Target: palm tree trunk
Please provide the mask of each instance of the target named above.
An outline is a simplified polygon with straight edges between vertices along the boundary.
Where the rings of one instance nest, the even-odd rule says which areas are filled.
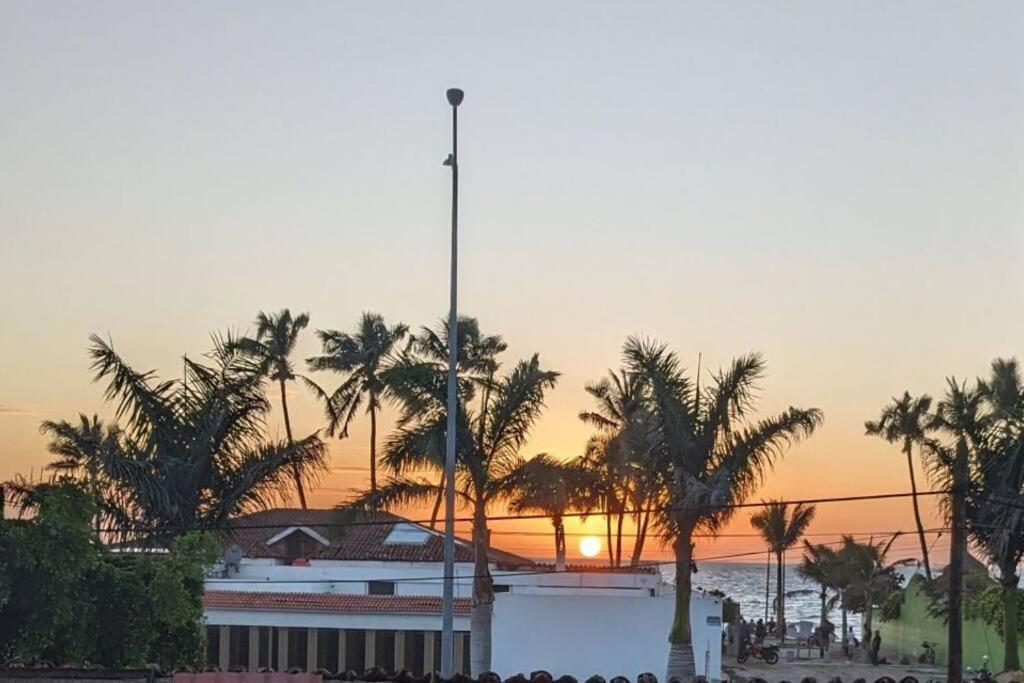
[[[823,584],[820,593],[820,598],[821,604],[820,608],[819,631],[819,655],[822,659],[824,656],[826,639],[828,611],[827,604],[827,589]]]
[[[639,565],[645,543],[651,513],[650,509],[646,509],[642,515],[642,519],[634,546],[633,553],[631,559],[631,566],[635,567]]]
[[[868,649],[872,639],[873,617],[873,604],[872,596],[868,595],[865,600],[865,606],[863,618],[863,627],[862,644]]]
[[[444,497],[446,482],[446,472],[442,470],[440,482],[430,518],[430,529],[436,528],[436,525],[441,505]]]
[[[784,577],[784,564],[781,550],[776,552],[777,571],[776,580],[777,585],[776,608],[776,633],[784,643],[785,631],[785,600]]]
[[[927,545],[919,508],[911,447],[908,442],[904,450],[906,454],[911,486],[913,510],[919,538],[926,578],[930,582],[932,579]]]
[[[667,662],[666,681],[668,683],[674,678],[687,682],[696,675],[690,618],[690,608],[692,584],[691,570],[693,547],[691,538],[692,534],[692,525],[681,525],[679,538],[675,542],[674,547],[676,576],[675,581],[675,605],[673,622],[669,636],[670,645]]]
[[[556,551],[555,556],[555,570],[560,572],[566,570],[566,543],[564,525],[560,517],[553,517],[552,522],[554,527]]]
[[[289,447],[295,446],[294,445],[286,396],[286,388],[285,379],[279,380],[281,400],[287,439]],[[301,472],[297,463],[292,464],[292,472],[296,487],[301,508],[306,509],[307,505],[302,479]]]
[[[1014,573],[1016,566],[1009,571],[1002,570],[1001,576],[1006,577],[1001,580],[1002,597],[1004,660],[1003,669],[1007,671],[1021,670],[1018,648],[1018,631],[1017,627],[1018,611],[1018,585],[1019,577]]]
[[[605,521],[606,519],[606,545],[609,556],[609,566],[614,568],[615,564],[612,530],[612,514],[610,504],[606,498]]]
[[[376,414],[375,403],[376,399],[375,395],[371,393],[369,397],[370,429],[370,470],[371,492],[376,494],[377,488],[377,475],[376,470],[377,466],[376,453]]]
[[[966,554],[965,504],[967,477],[967,444],[962,436],[957,442],[954,464],[954,479],[952,497],[952,520],[950,558],[948,573],[949,577],[948,642],[947,683],[961,683],[963,667],[962,619],[963,569],[964,558]]]
[[[494,597],[493,582],[489,569],[489,533],[486,516],[486,502],[478,496],[474,511],[473,535],[474,559],[473,601],[471,612],[470,660],[472,677],[478,677],[491,668],[492,617]]]
[[[616,567],[622,567],[622,539],[624,518],[625,516],[624,505],[620,510],[618,516],[616,534]]]

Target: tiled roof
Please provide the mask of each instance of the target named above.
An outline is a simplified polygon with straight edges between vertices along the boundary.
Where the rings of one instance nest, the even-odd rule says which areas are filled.
[[[312,593],[283,593],[236,591],[206,591],[203,597],[203,608],[208,609],[301,612],[374,614],[383,613],[414,614],[441,614],[442,599],[435,596],[412,596]],[[455,598],[455,613],[469,615],[472,601],[467,598]]]
[[[349,526],[337,510],[329,509],[291,509],[281,508],[256,512],[235,518],[230,522],[234,530],[221,541],[224,548],[235,543],[241,548],[245,556],[255,558],[286,557],[282,549],[269,547],[265,541],[292,527],[307,527],[328,539],[331,545],[325,547],[318,543],[308,559],[324,559],[361,561],[443,562],[443,534],[428,529],[430,535],[424,544],[400,543],[388,544],[384,542],[396,523],[409,522],[402,517],[382,512],[363,516]],[[491,561],[506,568],[532,567],[534,563],[527,558],[491,548]],[[455,561],[460,562],[473,562],[473,546],[467,541],[457,538]]]

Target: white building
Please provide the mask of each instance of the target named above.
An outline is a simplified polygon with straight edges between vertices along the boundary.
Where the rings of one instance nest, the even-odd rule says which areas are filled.
[[[235,533],[224,541],[226,562],[208,576],[204,600],[210,662],[225,669],[236,666],[364,671],[371,666],[422,673],[439,667],[442,576],[442,534],[384,512],[355,526],[339,526],[335,510],[288,510],[264,511],[235,520]],[[584,679],[592,674],[634,676],[643,672],[664,673],[673,604],[672,590],[651,567],[629,571],[574,566],[563,572],[507,552],[492,550],[490,563],[496,594],[493,616],[493,669],[503,676],[540,669]],[[698,673],[720,679],[722,603],[716,598],[695,594],[691,611]],[[473,569],[471,544],[460,540],[456,547],[456,669],[469,671],[469,621]]]

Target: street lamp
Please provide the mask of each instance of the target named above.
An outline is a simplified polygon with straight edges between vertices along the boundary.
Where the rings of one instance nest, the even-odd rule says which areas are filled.
[[[464,92],[456,88],[447,89],[447,99],[452,108],[452,152],[443,164],[451,168],[452,185],[451,228],[450,302],[449,317],[446,448],[445,467],[445,518],[441,659],[441,676],[449,680],[454,674],[454,545],[456,433],[457,395],[457,301],[458,173],[457,150],[457,109],[464,99]]]

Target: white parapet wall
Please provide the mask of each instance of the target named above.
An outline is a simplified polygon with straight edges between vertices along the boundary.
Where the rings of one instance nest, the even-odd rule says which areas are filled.
[[[663,679],[668,653],[668,636],[673,614],[674,597],[671,593],[657,596],[615,595],[535,595],[511,592],[497,595],[494,609],[492,668],[503,677],[544,668],[556,675],[570,674],[582,680],[597,672],[607,679],[622,674],[634,681],[639,673],[650,672]],[[691,602],[691,619],[697,673],[713,681],[721,679],[722,605],[720,599],[695,593]]]

